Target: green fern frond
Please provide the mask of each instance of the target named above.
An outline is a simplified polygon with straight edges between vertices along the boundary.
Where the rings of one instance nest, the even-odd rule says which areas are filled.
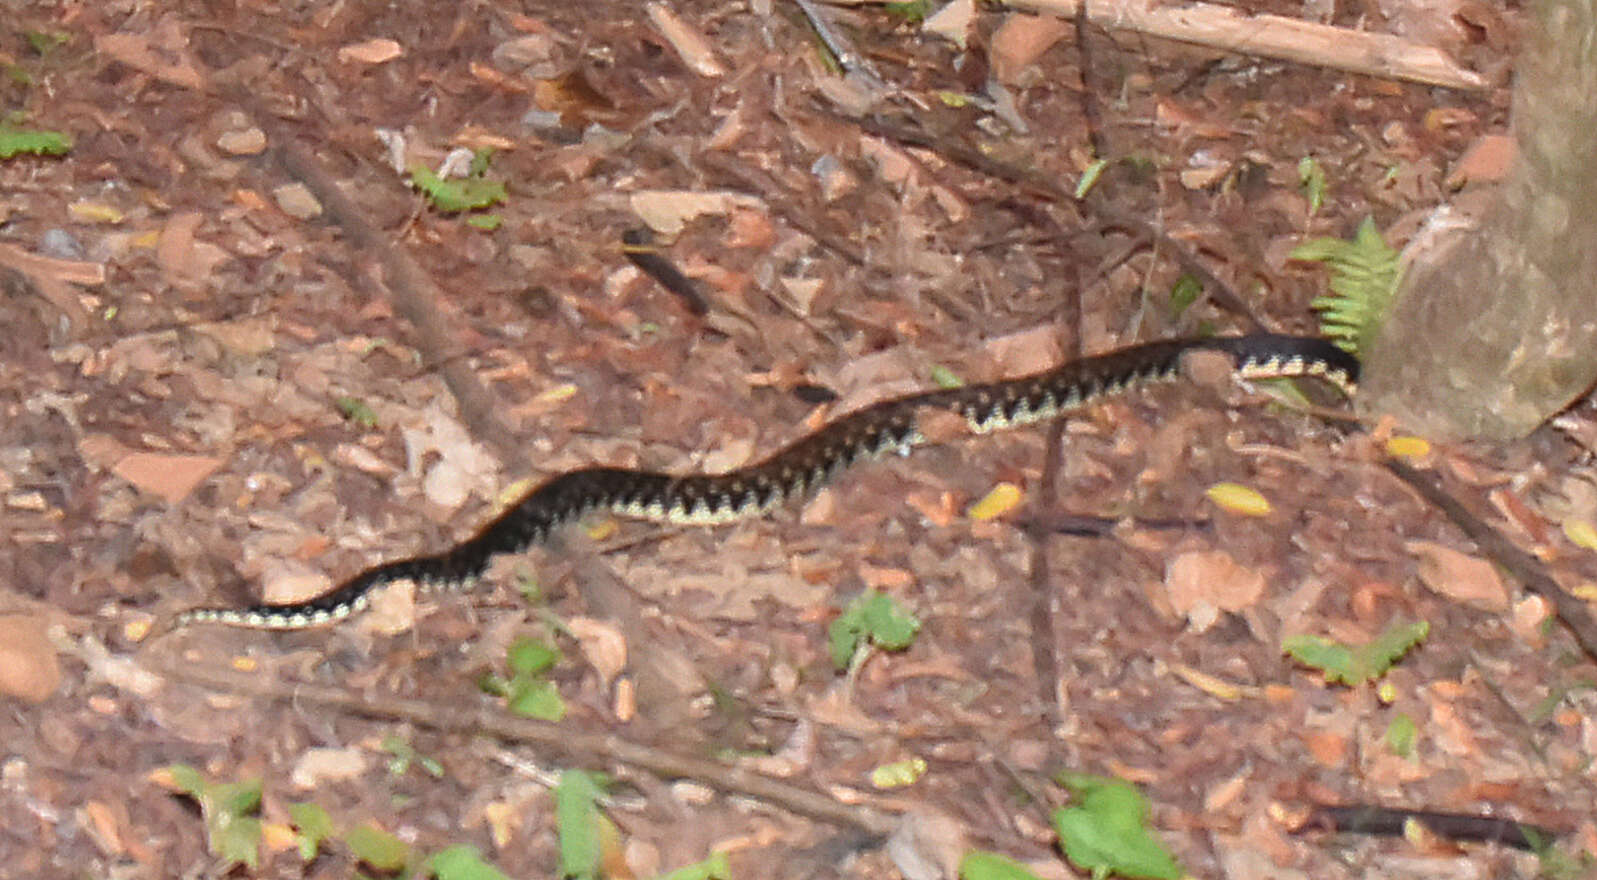
[[[1306,241],[1291,252],[1290,259],[1324,263],[1331,272],[1330,293],[1314,300],[1310,306],[1320,314],[1322,333],[1340,347],[1356,355],[1367,348],[1383,320],[1400,280],[1399,254],[1385,243],[1371,218],[1366,218],[1352,239],[1318,238]]]

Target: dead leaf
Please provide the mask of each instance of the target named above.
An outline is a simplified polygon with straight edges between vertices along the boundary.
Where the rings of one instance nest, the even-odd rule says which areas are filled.
[[[974,0],[952,0],[928,18],[922,23],[921,31],[943,37],[962,49],[966,47],[975,13]]]
[[[0,694],[30,702],[41,702],[49,698],[59,686],[61,673],[55,650],[46,635],[46,621],[42,618],[30,615],[12,615],[0,617]]]
[[[213,339],[234,355],[257,356],[272,350],[276,345],[275,329],[277,320],[269,313],[231,321],[198,324],[193,327],[195,331]]]
[[[208,89],[204,71],[187,52],[164,45],[159,53],[142,34],[106,34],[94,38],[95,51],[123,64],[172,84],[197,91]]]
[[[305,751],[296,762],[291,774],[291,782],[296,789],[305,790],[317,788],[324,782],[354,779],[364,773],[367,765],[367,757],[363,750],[354,746],[340,748],[312,748]]]
[[[726,69],[717,58],[708,40],[697,30],[682,20],[665,3],[651,2],[645,7],[651,21],[676,51],[689,69],[703,77],[714,78],[725,76]]]
[[[995,74],[1000,82],[1012,85],[1024,70],[1071,31],[1069,23],[1058,17],[1014,13],[1009,15],[992,36],[990,54]]]
[[[172,215],[162,229],[156,247],[156,258],[168,282],[179,286],[192,285],[207,278],[218,264],[227,258],[227,253],[212,243],[196,241],[195,234],[203,217],[198,212],[185,212]]]
[[[1203,603],[1220,610],[1235,612],[1251,606],[1263,595],[1266,584],[1262,572],[1238,564],[1226,551],[1194,551],[1178,555],[1167,565],[1164,586],[1170,606],[1178,613],[1188,616]]]
[[[584,657],[599,675],[602,687],[607,688],[626,667],[628,653],[626,638],[617,627],[610,623],[587,617],[577,617],[569,620],[566,626],[577,640]]]
[[[145,452],[134,452],[123,457],[112,466],[112,472],[142,490],[158,496],[171,503],[180,501],[221,466],[224,459],[207,456],[167,454]]]
[[[340,61],[361,63],[373,65],[387,62],[402,56],[403,48],[399,43],[391,39],[377,38],[363,42],[344,46],[339,49],[337,54]]]
[[[886,853],[907,880],[936,880],[960,876],[959,863],[968,848],[966,826],[953,817],[926,807],[918,807],[906,813],[886,843]]]
[[[1508,591],[1495,568],[1490,562],[1437,543],[1425,541],[1407,541],[1404,546],[1407,551],[1418,556],[1418,576],[1427,587],[1444,596],[1487,611],[1503,611],[1509,607]]]
[[[760,200],[746,195],[727,191],[647,190],[632,194],[629,201],[633,212],[655,232],[667,236],[677,236],[688,222],[704,214],[727,214],[736,209],[763,211],[765,207]]]

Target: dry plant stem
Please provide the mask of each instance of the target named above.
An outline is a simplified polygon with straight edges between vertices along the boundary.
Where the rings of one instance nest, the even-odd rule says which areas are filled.
[[[1187,248],[1140,218],[1110,207],[1092,198],[1081,200],[1052,181],[1013,165],[996,160],[968,147],[918,131],[878,120],[855,117],[824,111],[856,125],[867,133],[905,145],[931,150],[949,160],[986,175],[1008,181],[1024,188],[1029,194],[1057,203],[1079,204],[1099,221],[1099,226],[1119,228],[1156,242],[1171,253],[1184,270],[1196,276],[1203,282],[1207,294],[1221,307],[1246,319],[1253,331],[1265,331],[1269,329],[1238,295]]]
[[[1597,622],[1584,602],[1562,589],[1550,576],[1538,560],[1515,545],[1499,532],[1467,510],[1461,502],[1447,493],[1434,477],[1396,461],[1387,461],[1387,469],[1445,514],[1489,557],[1523,583],[1526,588],[1551,602],[1558,618],[1571,632],[1581,646],[1592,659],[1597,660]]]
[[[870,807],[846,805],[826,795],[740,768],[648,747],[612,734],[588,734],[561,725],[509,716],[489,705],[466,711],[458,702],[443,704],[401,697],[359,696],[340,689],[306,684],[282,684],[220,668],[164,663],[154,671],[171,678],[221,692],[316,706],[374,719],[404,721],[433,731],[488,736],[506,743],[534,746],[542,753],[573,762],[615,761],[666,778],[690,778],[729,794],[747,796],[814,819],[879,835],[890,834],[897,824],[891,815]]]
[[[1249,15],[1236,7],[1204,3],[1166,5],[1135,0],[1095,0],[1088,11],[1089,19],[1104,28],[1126,30],[1241,54],[1266,57],[1380,77],[1471,90],[1488,88],[1485,78],[1458,65],[1442,51],[1390,35],[1333,27],[1275,15]],[[1075,19],[1083,0],[1008,0],[1012,7]]]

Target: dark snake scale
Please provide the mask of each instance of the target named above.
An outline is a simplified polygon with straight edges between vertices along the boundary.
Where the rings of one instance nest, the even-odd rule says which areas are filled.
[[[978,433],[1050,419],[1074,411],[1109,394],[1178,377],[1185,353],[1207,351],[1229,356],[1235,375],[1245,379],[1309,376],[1323,378],[1350,395],[1358,378],[1358,360],[1323,339],[1264,334],[1248,336],[1152,342],[1080,359],[1031,376],[885,400],[843,416],[756,463],[724,474],[679,476],[621,468],[591,467],[557,475],[529,492],[468,539],[439,554],[418,556],[376,565],[357,574],[321,596],[293,604],[191,609],[174,618],[174,626],[208,622],[267,629],[300,629],[335,622],[367,609],[374,589],[391,582],[410,579],[422,589],[462,588],[481,575],[495,555],[519,552],[545,539],[553,530],[597,509],[626,516],[670,523],[712,524],[759,516],[786,502],[804,496],[850,465],[893,451],[904,453],[927,442],[917,426],[917,412],[925,408],[956,412]]]

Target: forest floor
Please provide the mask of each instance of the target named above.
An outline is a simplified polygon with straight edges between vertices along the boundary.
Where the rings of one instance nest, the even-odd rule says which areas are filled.
[[[304,632],[157,625],[183,607],[303,600],[380,561],[447,550],[537,480],[594,463],[697,474],[752,462],[846,410],[949,380],[987,381],[1148,339],[1256,328],[1311,334],[1325,270],[1287,258],[1307,238],[1350,235],[1367,216],[1398,245],[1461,186],[1460,159],[1507,127],[1507,86],[1458,92],[1089,29],[1086,81],[1073,28],[981,9],[964,47],[872,5],[830,12],[885,85],[875,99],[828,71],[796,6],[684,1],[663,12],[706,42],[697,56],[642,4],[8,3],[0,43],[10,124],[70,134],[67,154],[0,159],[0,491],[0,877],[347,876],[421,858],[465,844],[512,877],[554,877],[595,827],[606,877],[648,877],[725,852],[735,877],[940,877],[970,849],[1004,853],[1044,878],[1088,875],[1060,853],[1051,814],[1071,802],[1059,770],[1125,778],[1149,798],[1151,833],[1196,878],[1574,877],[1580,868],[1499,844],[1333,832],[1313,818],[1318,805],[1354,805],[1499,817],[1556,830],[1561,853],[1597,852],[1597,669],[1548,611],[1383,465],[1390,427],[1330,418],[1267,389],[1187,382],[1106,398],[1062,423],[945,442],[851,470],[807,502],[729,526],[677,528],[591,515],[547,546],[500,560],[470,595],[386,591],[376,612]],[[1416,462],[1573,589],[1597,582],[1592,481],[1575,469],[1589,412],[1576,410],[1572,435],[1548,431],[1507,448],[1434,447]],[[1421,621],[1430,633],[1375,682],[1335,686],[1282,651],[1293,635],[1366,644],[1395,623]],[[863,650],[840,672],[828,628],[865,590],[888,594],[921,625],[904,650]],[[565,715],[552,727],[514,718],[486,679],[511,679],[506,653],[529,640],[558,649],[553,666],[524,678],[557,694]],[[408,182],[462,148],[506,191],[490,208],[446,214]],[[552,786],[573,768],[610,774],[600,822],[559,810]],[[699,293],[676,296],[630,261],[622,237],[644,227]],[[1513,51],[1493,21],[1449,46],[1498,80]],[[1193,301],[1178,246],[1237,293]],[[308,862],[296,846],[308,821],[303,803],[324,811],[335,833]],[[1258,492],[1269,509],[1247,513],[1209,493],[1226,482]],[[1068,197],[1092,162],[1094,136],[1110,163],[1084,201]],[[875,787],[872,771],[892,765],[907,784]],[[1008,483],[1019,503],[975,505]]]

